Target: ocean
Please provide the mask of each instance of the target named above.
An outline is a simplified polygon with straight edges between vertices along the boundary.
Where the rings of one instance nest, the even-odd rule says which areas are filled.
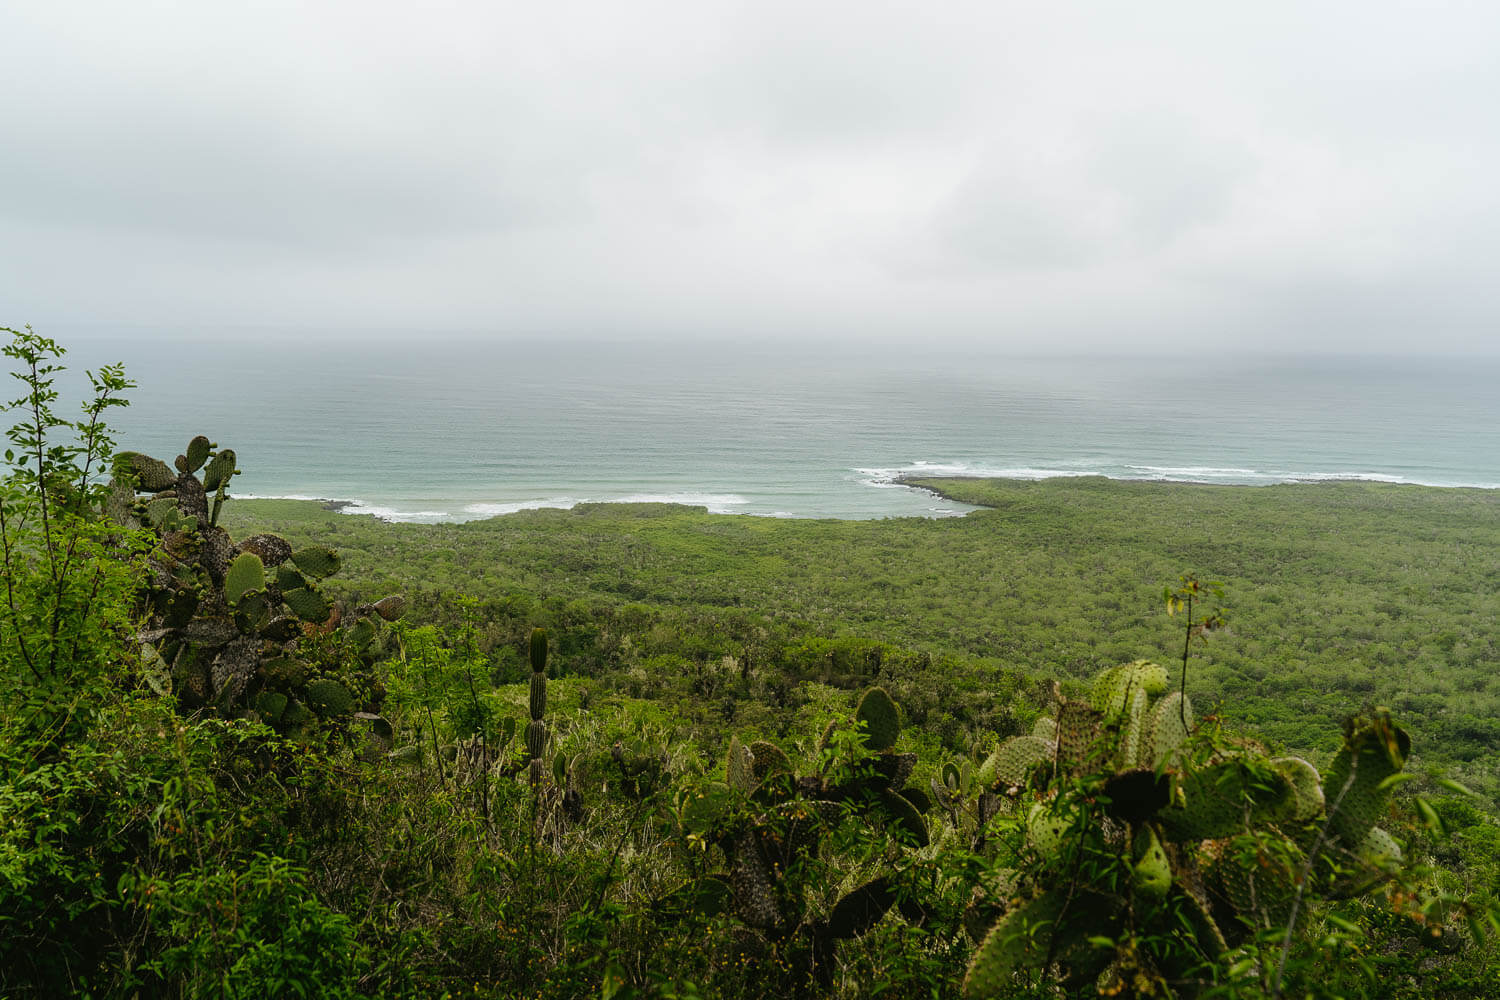
[[[684,503],[726,513],[819,518],[940,517],[970,509],[897,483],[906,474],[1031,478],[1084,475],[1244,485],[1339,479],[1500,489],[1500,359],[1199,356],[1175,358],[1045,357],[884,345],[827,347],[522,341],[418,335],[391,339],[243,334],[161,339],[130,332],[69,338],[70,393],[82,369],[121,360],[137,384],[130,408],[113,413],[120,446],[171,460],[197,432],[235,450],[242,473],[232,483],[233,495],[343,500],[349,513],[418,522],[471,520],[519,510],[599,501]]]

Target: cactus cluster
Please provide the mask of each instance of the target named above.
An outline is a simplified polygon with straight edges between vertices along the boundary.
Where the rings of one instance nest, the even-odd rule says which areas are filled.
[[[285,733],[305,733],[321,719],[362,719],[376,744],[390,745],[390,726],[375,713],[380,699],[378,685],[364,684],[356,697],[346,676],[323,676],[302,648],[315,635],[336,635],[368,667],[379,658],[392,638],[383,624],[402,617],[406,601],[397,594],[352,609],[324,595],[320,582],[340,570],[337,552],[319,545],[296,549],[278,535],[260,534],[236,542],[217,524],[231,478],[237,473],[235,454],[198,435],[175,460],[175,472],[162,461],[133,451],[116,455],[107,512],[122,525],[149,528],[157,537],[141,599],[146,624],[140,634],[143,659],[153,684],[174,690],[184,710],[257,717]]]
[[[856,712],[857,731],[865,738],[863,751],[846,760],[832,743],[835,727],[831,724],[819,747],[821,765],[814,773],[798,776],[787,753],[766,739],[745,743],[731,736],[724,763],[724,780],[707,782],[678,794],[677,817],[683,833],[721,848],[728,870],[693,881],[673,893],[701,912],[731,912],[760,944],[796,958],[796,967],[821,979],[831,973],[835,943],[866,933],[898,902],[897,882],[892,874],[850,873],[835,904],[821,916],[808,900],[809,876],[828,835],[848,818],[862,823],[895,850],[928,845],[928,829],[924,815],[932,803],[921,789],[906,784],[916,763],[916,755],[894,751],[900,729],[899,711],[883,688],[865,691]],[[912,907],[911,920],[925,919],[925,914]]]
[[[1167,693],[1166,672],[1153,663],[1139,661],[1102,672],[1085,700],[1059,699],[1055,719],[1043,719],[1032,734],[1007,740],[988,757],[976,776],[994,793],[1027,807],[1019,813],[1031,863],[1006,878],[1005,898],[981,901],[994,924],[980,933],[963,988],[973,998],[1006,995],[1023,972],[1050,971],[1065,988],[1146,982],[1165,995],[1199,979],[1230,949],[1256,932],[1288,924],[1297,894],[1343,899],[1373,888],[1400,858],[1400,848],[1376,823],[1390,794],[1389,777],[1402,769],[1410,747],[1406,734],[1383,712],[1348,724],[1342,749],[1323,775],[1300,757],[1270,758],[1249,745],[1224,751],[1197,737],[1191,702],[1180,692]]]

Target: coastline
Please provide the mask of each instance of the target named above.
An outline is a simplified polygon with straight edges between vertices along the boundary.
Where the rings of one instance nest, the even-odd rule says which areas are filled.
[[[319,515],[359,516],[390,525],[450,526],[500,521],[521,515],[533,517],[547,512],[585,514],[591,511],[614,512],[636,516],[681,513],[725,518],[776,521],[876,522],[884,520],[962,520],[979,511],[999,509],[1025,497],[1064,497],[1112,492],[1122,498],[1153,494],[1164,496],[1249,496],[1271,494],[1289,499],[1376,497],[1399,497],[1408,503],[1424,498],[1436,501],[1446,497],[1459,503],[1500,504],[1500,488],[1476,486],[1443,486],[1348,478],[1265,483],[1234,483],[1165,479],[1125,479],[1098,475],[1031,478],[975,476],[902,476],[888,478],[884,486],[914,491],[937,502],[968,509],[947,511],[934,507],[925,515],[846,517],[825,514],[801,515],[717,509],[700,504],[629,498],[604,501],[579,501],[567,506],[546,501],[472,516],[423,511],[416,517],[402,516],[401,512],[355,500],[322,498],[305,495],[277,497],[254,494],[238,498],[248,511],[317,511]]]

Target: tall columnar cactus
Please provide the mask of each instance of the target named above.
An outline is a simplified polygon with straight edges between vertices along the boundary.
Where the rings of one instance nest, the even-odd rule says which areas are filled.
[[[546,630],[542,628],[534,628],[530,636],[529,650],[532,673],[529,694],[529,712],[530,720],[526,732],[527,749],[530,756],[529,779],[534,787],[541,784],[545,771],[542,759],[546,749],[548,732],[545,720],[547,680],[546,673],[548,646]]]
[[[1370,890],[1401,851],[1376,825],[1391,791],[1388,779],[1404,766],[1410,741],[1384,712],[1348,724],[1343,745],[1324,777],[1300,757],[1270,759],[1252,748],[1216,749],[1194,739],[1192,706],[1180,692],[1165,694],[1165,671],[1141,661],[1106,671],[1095,680],[1087,703],[1060,699],[1055,723],[1003,743],[979,769],[992,777],[992,792],[1032,801],[1023,825],[1033,864],[1012,876],[1013,897],[998,903],[1002,915],[976,948],[964,989],[974,998],[1003,995],[1014,987],[1018,973],[1049,967],[1065,987],[1091,987],[1112,967],[1142,977],[1167,994],[1169,982],[1192,982],[1207,973],[1200,967],[1252,933],[1287,924],[1296,893],[1336,898]],[[1116,942],[1121,925],[1135,929],[1129,948]]]
[[[354,683],[348,676],[317,676],[318,671],[302,657],[302,642],[308,632],[337,633],[367,667],[384,652],[383,622],[399,619],[405,605],[398,595],[350,610],[328,599],[315,582],[339,570],[336,552],[317,545],[298,550],[276,535],[258,534],[236,544],[217,523],[230,479],[237,472],[235,454],[200,435],[175,459],[176,472],[160,460],[130,451],[116,456],[107,513],[119,521],[152,529],[160,542],[150,556],[148,580],[140,596],[146,624],[141,633],[143,661],[161,673],[152,683],[174,688],[183,709],[231,715],[253,715],[287,733],[303,732],[320,720],[362,716],[373,731],[388,732],[389,726],[372,713],[379,703],[378,685]],[[350,686],[363,689],[357,698]]]

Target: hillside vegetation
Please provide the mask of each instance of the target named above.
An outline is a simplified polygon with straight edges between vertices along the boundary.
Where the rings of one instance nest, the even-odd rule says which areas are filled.
[[[1309,730],[1307,719],[1336,719],[1374,705],[1388,706],[1423,731],[1419,755],[1495,796],[1500,737],[1500,499],[1494,492],[1368,483],[1326,483],[1249,488],[1079,478],[1044,481],[929,480],[916,483],[987,508],[960,519],[843,521],[753,518],[664,505],[587,505],[570,510],[537,510],[458,525],[389,524],[296,501],[239,501],[225,516],[236,533],[272,529],[298,541],[336,544],[345,555],[344,581],[356,591],[403,590],[435,614],[453,592],[478,598],[492,629],[512,620],[511,641],[534,623],[575,638],[568,668],[586,674],[666,655],[701,662],[721,655],[770,657],[790,675],[860,685],[875,673],[817,663],[816,651],[841,663],[861,660],[864,642],[941,665],[942,683],[980,690],[997,669],[1039,678],[1081,679],[1122,661],[1176,656],[1176,637],[1162,613],[1161,589],[1187,570],[1224,584],[1230,624],[1199,649],[1198,696],[1271,741],[1302,751],[1331,750],[1333,735]],[[615,648],[622,634],[632,638],[629,656]]]
[[[106,419],[132,387],[120,366],[96,371],[80,418],[66,416],[52,386],[62,348],[30,331],[7,331],[19,385],[0,501],[0,997],[828,997],[1492,997],[1500,995],[1500,830],[1493,817],[1496,510],[1492,493],[1342,485],[1247,490],[1096,481],[927,483],[988,508],[958,520],[866,522],[768,520],[653,504],[536,511],[462,525],[390,525],[301,502],[233,500],[236,453],[185,429],[181,456],[115,455]]]

